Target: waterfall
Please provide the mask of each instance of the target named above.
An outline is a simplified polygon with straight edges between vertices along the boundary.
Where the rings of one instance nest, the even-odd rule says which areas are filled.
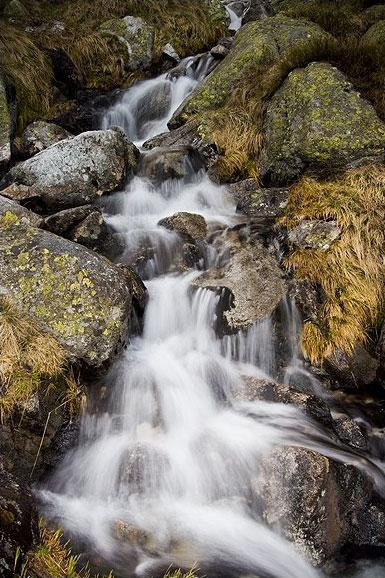
[[[158,225],[160,219],[181,210],[204,215],[211,232],[217,232],[236,223],[234,203],[227,199],[224,188],[211,182],[201,171],[189,182],[174,180],[156,186],[137,176],[107,206],[108,220],[125,240],[127,258],[147,243],[153,251],[144,270],[149,297],[142,335],[134,339],[104,380],[109,395],[94,412],[84,416],[79,446],[69,454],[40,493],[46,516],[56,521],[88,550],[116,569],[117,576],[159,576],[172,564],[185,569],[197,564],[212,575],[223,577],[254,575],[272,578],[315,578],[319,575],[280,534],[268,528],[258,513],[251,506],[262,459],[277,445],[301,445],[354,464],[361,460],[330,441],[325,433],[295,407],[258,401],[246,401],[239,397],[245,376],[274,376],[277,371],[272,320],[263,320],[245,333],[219,339],[214,330],[219,296],[214,291],[193,288],[200,271],[179,272],[173,268],[179,237]],[[120,125],[138,145],[167,128],[167,120],[207,71],[208,59],[194,65],[192,60],[185,61],[185,75],[175,79],[164,75],[131,88],[105,115],[103,126]],[[298,349],[298,317],[291,303],[285,304],[290,337],[290,367],[304,371]],[[219,261],[221,247],[219,241],[208,249],[210,264]],[[290,382],[292,373],[287,369],[286,381]]]

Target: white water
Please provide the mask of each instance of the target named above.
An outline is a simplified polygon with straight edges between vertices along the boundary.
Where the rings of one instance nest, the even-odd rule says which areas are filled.
[[[235,5],[239,4],[239,2],[235,2],[233,3],[229,3],[225,5],[225,8],[228,14],[230,19],[229,28],[230,31],[235,31],[239,30],[242,25],[243,14],[239,15],[237,14],[235,9]]]
[[[256,499],[255,481],[258,477],[261,460],[277,445],[289,444],[324,450],[329,455],[355,464],[359,460],[333,445],[321,429],[309,421],[298,409],[285,405],[240,400],[244,376],[274,375],[276,364],[270,321],[264,321],[245,334],[220,341],[214,331],[218,296],[211,291],[191,288],[199,272],[171,273],[176,236],[157,225],[160,218],[181,210],[203,214],[213,232],[235,222],[235,210],[222,189],[200,174],[190,184],[172,181],[157,188],[137,177],[115,198],[118,214],[110,215],[110,221],[124,236],[129,256],[145,242],[150,243],[155,252],[146,270],[149,299],[145,315],[143,335],[135,339],[106,380],[111,396],[108,405],[84,417],[80,446],[66,458],[42,494],[47,516],[55,520],[69,533],[116,568],[119,576],[159,576],[170,564],[187,568],[196,563],[202,568],[219,576],[255,574],[278,578],[314,578],[320,575],[282,537],[268,529],[251,505]],[[133,88],[106,114],[105,125],[120,124],[138,144],[166,128],[166,121],[196,82],[196,76],[170,81],[163,76]],[[169,108],[150,109],[166,85],[170,87]],[[219,248],[211,246],[211,264],[217,260]]]

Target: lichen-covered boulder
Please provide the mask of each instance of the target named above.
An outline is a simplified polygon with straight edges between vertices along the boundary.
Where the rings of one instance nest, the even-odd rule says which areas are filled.
[[[221,267],[210,269],[196,280],[196,285],[221,292],[222,296],[220,307],[222,315],[218,315],[219,330],[226,333],[235,332],[250,327],[256,322],[270,316],[276,308],[286,293],[286,289],[283,275],[278,263],[263,245],[258,242],[250,243],[240,239],[236,231],[232,231],[227,234],[223,250],[228,252],[229,256],[228,262]]]
[[[277,188],[261,188],[259,181],[253,178],[249,178],[238,182],[230,184],[226,187],[231,197],[235,202],[237,207],[237,211],[255,219],[274,219],[283,213],[288,201],[288,189],[283,187]]]
[[[295,227],[288,232],[288,240],[290,245],[300,249],[317,249],[323,251],[329,250],[334,241],[336,241],[341,236],[341,230],[338,226],[336,221],[308,220],[304,220],[296,227]]]
[[[240,81],[247,76],[252,68],[266,66],[275,62],[291,48],[295,46],[299,47],[315,41],[329,38],[328,34],[315,24],[304,20],[295,20],[281,16],[277,16],[263,20],[251,22],[242,27],[236,36],[228,55],[215,69],[193,92],[175,113],[169,124],[170,128],[176,128],[185,122],[196,113],[201,114],[208,110],[220,108],[225,104],[229,96]]]
[[[39,227],[43,225],[44,219],[39,215],[31,211],[17,203],[17,202],[0,195],[0,217],[2,217],[8,213],[13,213],[19,218],[21,222],[29,224],[35,227]]]
[[[30,157],[53,145],[62,140],[67,139],[72,137],[71,133],[56,124],[43,121],[37,121],[28,125],[24,131],[20,140],[16,144],[19,154],[20,154],[26,157]]]
[[[11,137],[11,117],[8,102],[5,83],[0,73],[0,169],[5,168],[10,159],[11,155],[11,145],[10,141]]]
[[[153,47],[154,43],[154,29],[147,24],[141,17],[127,16],[122,19],[113,19],[103,23],[100,27],[100,31],[103,35],[107,35],[117,39],[126,53],[128,68],[132,70],[136,70],[140,68],[147,67],[151,64],[152,60]]]
[[[343,74],[328,63],[311,63],[306,68],[294,70],[275,94],[268,106],[264,129],[264,144],[260,158],[260,171],[265,182],[280,185],[296,178],[305,171],[319,173],[328,170],[360,165],[369,162],[383,159],[385,143],[385,125],[377,116],[373,107],[356,92]]]
[[[22,481],[3,469],[0,461],[0,575],[4,578],[14,578],[16,575],[15,570],[20,570],[20,566],[24,555],[37,543],[39,533],[38,528],[38,517],[36,508],[31,491]]]
[[[126,280],[120,269],[107,260],[82,246],[40,229],[22,223],[15,214],[8,212],[0,218],[0,284],[3,290],[11,295],[13,300],[44,330],[50,332],[67,350],[72,358],[86,363],[90,366],[99,366],[111,358],[123,344],[129,329],[131,310],[131,294]]]
[[[178,212],[171,216],[161,220],[158,224],[181,235],[184,240],[190,243],[194,243],[196,241],[205,239],[207,235],[207,223],[202,215],[185,212]]]
[[[21,202],[32,197],[39,200],[44,207],[50,211],[62,208],[77,206],[96,201],[104,193],[114,191],[123,185],[127,176],[131,173],[137,163],[139,153],[135,146],[129,142],[122,131],[118,129],[89,131],[70,139],[63,140],[25,161],[13,167],[4,179],[3,186],[12,183],[14,188],[8,187],[6,196],[12,196]]]

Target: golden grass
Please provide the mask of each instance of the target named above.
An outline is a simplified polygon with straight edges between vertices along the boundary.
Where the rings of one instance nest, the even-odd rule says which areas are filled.
[[[2,395],[0,399],[0,412],[2,419],[12,413],[15,408],[27,402],[39,388],[42,381],[58,378],[64,371],[67,359],[67,354],[64,349],[52,336],[41,331],[33,323],[8,297],[2,296],[0,300],[0,382],[2,389]]]
[[[169,570],[164,576],[164,578],[197,578],[197,576],[196,572],[198,571],[197,568],[193,567],[192,569],[187,572],[183,572],[181,569],[175,570]]]
[[[342,231],[341,238],[326,252],[318,250],[296,250],[287,257],[287,265],[294,269],[296,276],[308,279],[322,288],[325,298],[322,310],[317,323],[305,322],[302,340],[304,353],[314,364],[319,364],[337,348],[351,354],[358,343],[364,343],[368,338],[368,330],[379,321],[383,308],[385,280],[384,252],[385,240],[385,168],[377,164],[350,171],[336,181],[320,182],[310,178],[303,178],[290,189],[289,202],[283,223],[291,229],[305,219],[335,219]]]
[[[52,72],[50,63],[48,58],[28,36],[25,32],[9,24],[5,21],[0,20],[0,68],[9,84],[15,88],[18,110],[19,128],[23,128],[28,122],[44,116],[48,111],[52,102]]]

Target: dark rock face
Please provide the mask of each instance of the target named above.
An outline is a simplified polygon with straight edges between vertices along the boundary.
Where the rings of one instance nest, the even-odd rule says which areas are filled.
[[[176,146],[172,147],[161,147],[151,151],[142,156],[140,164],[138,168],[138,175],[147,178],[155,184],[159,184],[169,179],[181,179],[188,180],[196,170],[203,167],[203,163],[199,156],[198,152],[192,148],[183,146]]]
[[[313,63],[304,68],[295,70],[289,75],[268,104],[264,130],[265,134],[264,144],[260,158],[261,175],[266,184],[277,185],[286,184],[296,178],[305,171],[320,174],[350,166],[356,166],[382,159],[385,143],[385,126],[377,116],[372,106],[360,97],[343,75],[337,69],[326,63]]]
[[[181,235],[184,240],[190,243],[194,243],[195,241],[204,240],[207,235],[207,226],[204,217],[200,215],[184,212],[180,212],[161,220],[158,224]]]
[[[253,20],[257,20],[271,16],[273,13],[273,8],[270,0],[250,0],[250,5],[243,19],[243,22],[246,23]]]
[[[6,472],[0,465],[0,573],[3,578],[14,578],[14,566],[18,547],[21,552],[21,556],[27,552],[35,543],[38,537],[38,518],[37,513],[31,493],[27,486],[11,474]]]
[[[363,345],[357,345],[353,353],[349,355],[341,350],[337,349],[325,360],[325,366],[329,372],[337,378],[343,384],[345,389],[357,390],[361,387],[365,387],[375,382],[380,364],[379,360],[374,357],[367,351]]]
[[[123,132],[119,130],[107,130],[87,132],[70,139],[63,140],[38,154],[14,167],[5,178],[5,184],[13,182],[13,187],[8,187],[6,194],[20,201],[24,201],[32,198],[39,199],[43,206],[50,210],[76,206],[95,201],[104,193],[113,191],[122,186],[126,178],[136,166],[139,153],[134,145],[127,140]]]
[[[71,230],[80,223],[87,217],[97,209],[94,205],[82,205],[82,206],[66,209],[49,216],[44,220],[45,226],[47,230],[60,236],[67,237]]]
[[[52,333],[74,358],[91,366],[98,366],[105,362],[117,352],[124,342],[129,326],[131,306],[131,295],[125,279],[117,267],[105,259],[79,245],[42,230],[21,223],[16,215],[8,214],[0,219],[1,236],[0,247],[0,259],[2,274],[2,285],[5,291],[10,293],[18,305],[30,315],[43,330]]]

